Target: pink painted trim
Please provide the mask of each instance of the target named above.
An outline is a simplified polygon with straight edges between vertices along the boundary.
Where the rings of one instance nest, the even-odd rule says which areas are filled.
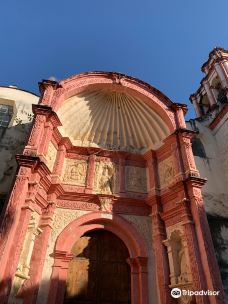
[[[118,215],[113,215],[112,220],[102,217],[103,214],[100,212],[93,212],[82,216],[78,219],[69,224],[62,232],[58,238],[56,243],[55,250],[65,251],[65,252],[69,253],[73,245],[81,236],[86,230],[84,232],[84,228],[82,234],[78,234],[77,229],[82,226],[94,223],[102,225],[104,229],[114,232],[124,242],[128,249],[131,257],[140,256],[145,257],[149,256],[148,255],[147,249],[144,241],[141,236],[135,228],[125,219]],[[89,229],[86,231],[91,231]]]

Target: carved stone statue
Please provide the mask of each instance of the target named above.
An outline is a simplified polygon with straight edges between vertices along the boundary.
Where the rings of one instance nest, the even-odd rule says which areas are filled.
[[[114,168],[109,164],[107,164],[103,166],[100,171],[99,188],[100,189],[102,193],[113,193],[113,182]]]
[[[188,276],[187,278],[188,273],[188,269],[186,259],[184,250],[183,245],[182,246],[178,254],[178,260],[180,272],[180,275],[178,277],[178,282],[180,283],[184,283],[188,282]]]
[[[116,173],[116,169],[114,164],[110,162],[110,163],[101,162],[96,164],[95,175],[95,187],[94,187],[96,192],[104,194],[112,194],[114,193]]]

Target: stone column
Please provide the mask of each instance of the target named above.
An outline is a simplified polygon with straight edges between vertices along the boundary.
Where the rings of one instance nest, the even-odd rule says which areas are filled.
[[[223,65],[227,75],[228,75],[228,61],[223,61]]]
[[[55,251],[54,256],[55,254],[55,259],[54,263],[53,268],[50,285],[49,290],[48,299],[47,303],[50,304],[62,304],[64,300],[65,289],[66,287],[67,273],[69,266],[69,262],[73,259],[73,255],[69,254],[66,254],[66,252],[61,252]]]
[[[139,274],[138,263],[137,263],[135,258],[128,258],[127,261],[131,268],[131,300],[132,304],[137,304],[141,303],[140,300],[140,289]]]
[[[193,131],[186,131],[182,132],[182,130],[178,130],[178,134],[177,134],[179,142],[179,150],[180,160],[183,164],[183,169],[186,176],[186,177],[190,175],[193,176],[199,176],[199,172],[196,168],[195,162],[193,154],[192,149],[191,139],[194,133]]]
[[[23,154],[27,155],[36,156],[37,154],[38,149],[41,142],[41,139],[43,135],[44,130],[44,126],[46,119],[45,115],[41,114],[37,114],[34,119],[34,123],[30,134],[28,142],[24,150]]]
[[[119,159],[119,192],[123,194],[124,192],[125,194],[125,158],[121,157]]]
[[[60,85],[57,81],[49,80],[44,80],[41,82],[39,82],[39,88],[42,95],[41,100],[41,104],[50,106],[51,105],[53,100],[53,96],[57,89],[61,87]]]
[[[59,179],[61,177],[62,173],[63,166],[64,164],[64,160],[66,156],[66,149],[65,144],[60,144],[58,148],[58,150],[55,162],[54,164],[53,173],[52,175]]]
[[[43,156],[45,156],[47,154],[49,142],[50,142],[52,137],[53,131],[53,124],[49,121],[45,123],[44,128],[43,136],[41,142],[38,152],[40,154]]]
[[[210,104],[210,106],[212,106],[216,104],[218,102],[216,101],[211,89],[210,88],[209,82],[207,81],[203,81],[203,85],[207,94]]]
[[[161,218],[162,208],[159,187],[159,180],[158,165],[156,155],[153,151],[150,155],[147,156],[148,160],[146,161],[150,163],[148,170],[152,170],[149,172],[150,180],[150,187],[148,203],[151,207],[152,234],[153,245],[155,258],[156,274],[158,290],[158,296],[160,299],[160,303],[168,303],[172,304],[175,303],[174,299],[170,296],[169,279],[169,268],[167,252],[163,242],[166,238],[166,234],[165,227],[164,223]]]
[[[94,155],[90,155],[89,158],[88,170],[87,174],[86,187],[85,192],[87,193],[91,193],[93,188],[94,179],[95,169],[95,162],[96,156]]]
[[[0,271],[2,279],[2,286],[0,286],[0,299],[3,304],[10,291],[11,287],[13,265],[15,268],[15,263],[17,260],[15,254],[18,258],[21,246],[17,246],[18,242],[21,244],[23,240],[23,235],[28,224],[30,211],[28,210],[21,211],[21,208],[24,204],[28,189],[28,183],[29,177],[31,173],[31,168],[21,166],[15,181],[8,203],[7,208],[2,221],[1,228],[0,251]]]
[[[186,241],[186,245],[187,245],[190,264],[189,264],[191,272],[192,280],[192,285],[194,290],[207,290],[207,286],[205,282],[205,274],[202,267],[202,257],[199,252],[199,248],[193,221],[192,222],[191,212],[189,208],[189,202],[188,200],[184,200],[180,203],[182,204],[181,209],[181,217],[184,229],[184,236]],[[209,300],[208,296],[196,296],[196,303],[199,304],[207,304]]]
[[[195,96],[193,95],[192,94],[190,98],[193,104],[195,112],[196,112],[197,117],[201,117],[201,111],[199,105]]]
[[[46,253],[48,245],[49,238],[52,230],[52,223],[55,207],[55,203],[51,201],[43,211],[42,216],[40,220],[39,227],[41,233],[37,236],[35,242],[32,255],[31,260],[29,275],[29,279],[24,283],[22,291],[20,292],[20,296],[23,298],[24,304],[35,304],[37,299],[38,290],[40,285]]]
[[[182,104],[176,103],[175,104],[171,104],[173,105],[171,106],[174,111],[175,111],[175,115],[178,128],[186,128],[186,124],[184,116],[184,113],[188,112],[187,111],[187,106]]]
[[[228,86],[228,80],[225,74],[223,67],[222,68],[221,63],[216,62],[214,66],[215,66],[215,69],[221,81],[222,87],[223,88],[227,88]]]
[[[140,303],[144,304],[148,304],[149,299],[148,296],[149,296],[148,289],[148,276],[147,265],[148,259],[144,257],[138,257],[137,256],[136,261],[138,265],[139,270],[140,286]]]
[[[200,179],[197,186],[195,181],[193,182],[189,181],[188,186],[191,203],[191,211],[195,225],[195,229],[198,242],[199,246],[199,252],[202,260],[202,264],[206,280],[207,288],[213,291],[220,291],[219,295],[214,297],[209,297],[209,303],[214,304],[224,303],[224,294],[221,280],[220,273],[216,258],[213,244],[209,227],[207,219],[201,192],[201,189],[199,189]]]

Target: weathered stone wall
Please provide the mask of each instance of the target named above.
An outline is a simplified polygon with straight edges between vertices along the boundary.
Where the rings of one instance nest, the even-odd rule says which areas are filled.
[[[206,178],[207,182],[203,189],[203,195],[209,224],[218,262],[220,269],[227,300],[228,300],[228,189],[227,185],[228,181],[228,114],[226,114],[213,131],[208,126],[212,119],[205,119],[201,121],[197,120],[194,121],[194,125],[189,123],[188,127],[198,131],[197,138],[200,139],[205,151],[205,155],[200,157],[196,155],[198,151],[194,151],[196,164],[202,178]]]
[[[14,88],[8,87],[0,87],[0,105],[8,105],[13,108],[13,112],[8,127],[4,128],[0,126],[0,190],[1,208],[5,198],[9,192],[17,169],[17,164],[15,159],[15,155],[21,153],[25,145],[29,131],[30,130],[33,118],[32,108],[32,104],[38,104],[39,97],[31,93]]]

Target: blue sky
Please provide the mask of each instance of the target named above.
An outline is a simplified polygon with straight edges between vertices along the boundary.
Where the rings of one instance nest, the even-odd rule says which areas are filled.
[[[21,88],[38,93],[38,81],[54,76],[59,80],[80,72],[98,70],[115,71],[134,76],[147,82],[159,89],[175,102],[189,103],[188,96],[196,90],[203,75],[200,70],[201,65],[207,60],[208,54],[214,46],[220,46],[228,49],[227,17],[228,5],[227,0],[214,1],[210,0],[194,0],[190,1],[176,0],[161,0],[157,1],[149,0],[118,0],[114,1],[104,0],[68,0],[64,1],[42,0],[37,1],[25,0],[11,0],[1,2],[0,37],[1,44],[0,55],[0,85],[16,85]],[[194,112],[190,105],[187,118],[194,117]]]

